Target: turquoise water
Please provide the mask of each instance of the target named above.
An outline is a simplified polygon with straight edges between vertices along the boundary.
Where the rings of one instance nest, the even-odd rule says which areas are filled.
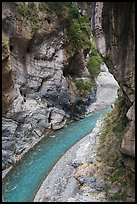
[[[28,152],[24,157],[24,158],[13,170],[7,177],[3,183],[2,192],[3,198],[5,202],[31,202],[35,196],[39,188],[43,181],[55,164],[68,149],[78,141],[91,132],[94,127],[96,122],[100,117],[102,115],[110,111],[110,108],[103,110],[96,113],[73,123],[60,130],[59,130],[50,137],[46,138],[39,144],[35,147],[33,151]]]

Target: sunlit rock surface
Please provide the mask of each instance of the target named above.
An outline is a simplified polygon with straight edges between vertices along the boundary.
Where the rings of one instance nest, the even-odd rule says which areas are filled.
[[[29,5],[17,2],[3,2],[2,7],[2,25],[3,45],[2,60],[3,64],[2,77],[2,104],[3,116],[17,124],[16,129],[13,134],[14,141],[10,138],[9,144],[14,142],[16,144],[13,154],[16,157],[13,163],[8,157],[5,157],[5,151],[8,151],[8,147],[4,146],[3,152],[4,160],[3,169],[6,168],[16,161],[16,158],[20,156],[29,146],[31,147],[33,143],[51,129],[54,130],[59,129],[64,127],[66,123],[66,118],[68,118],[74,113],[73,109],[76,103],[80,98],[69,81],[68,81],[65,76],[70,71],[65,69],[71,65],[72,70],[76,73],[80,73],[80,77],[87,77],[89,80],[89,73],[85,64],[85,57],[82,51],[79,53],[70,50],[70,55],[66,51],[66,43],[68,41],[64,26],[56,15],[51,14],[49,22],[46,12],[39,11],[39,3],[34,3],[34,6],[37,11],[36,13],[37,17],[41,18],[39,28],[35,30],[36,22],[34,21],[33,23],[25,18],[26,6]],[[7,130],[11,127],[10,123],[7,123],[4,118],[3,123],[3,134],[5,135]],[[29,12],[27,17],[32,17],[36,20]],[[77,67],[77,60],[79,64]],[[24,12],[23,16],[21,12]]]

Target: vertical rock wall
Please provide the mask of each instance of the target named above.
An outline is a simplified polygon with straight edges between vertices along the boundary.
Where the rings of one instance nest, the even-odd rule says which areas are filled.
[[[71,84],[65,77],[64,70],[68,67],[67,73],[72,63],[74,73],[80,72],[79,77],[86,76],[89,80],[89,73],[84,62],[85,59],[83,51],[80,52],[80,58],[75,58],[78,54],[70,50],[69,55],[65,48],[68,41],[65,28],[60,18],[51,10],[46,10],[46,4],[39,3],[7,2],[3,2],[2,7],[2,17],[3,51],[2,60],[3,64],[2,71],[2,102],[3,118],[2,122],[3,130],[3,169],[16,162],[22,153],[28,149],[40,138],[51,129],[61,129],[66,123],[67,119],[70,115],[74,105],[79,99],[78,95]],[[81,67],[76,63],[79,59]],[[40,10],[40,6],[44,8],[44,10]]]
[[[126,155],[125,160],[125,165],[134,170],[135,144],[135,6],[134,2],[94,2],[90,4],[92,4],[91,19],[91,25],[93,34],[96,42],[97,48],[103,57],[105,62],[107,65],[110,71],[118,82],[121,88],[126,99],[126,103],[128,104],[129,108],[126,115],[129,121],[128,129],[123,139],[121,146],[121,152]]]

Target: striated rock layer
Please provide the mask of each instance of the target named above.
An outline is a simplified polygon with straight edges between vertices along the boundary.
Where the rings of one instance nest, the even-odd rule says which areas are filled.
[[[50,10],[46,12],[46,10],[42,11],[43,7],[40,11],[41,3],[3,2],[2,9],[2,56],[2,102],[3,118],[2,123],[3,143],[2,147],[3,159],[3,169],[16,162],[22,153],[34,143],[37,139],[41,137],[51,129],[55,130],[61,128],[65,125],[67,120],[73,112],[75,105],[79,99],[79,97],[72,85],[66,77],[70,71],[72,75],[78,73],[78,77],[84,77],[89,80],[89,73],[85,64],[84,48],[76,51],[75,49],[67,51],[68,38],[66,32],[65,26],[55,13]],[[76,64],[78,60],[80,64]]]
[[[118,82],[122,90],[123,94],[125,98],[125,104],[128,104],[128,108],[126,116],[129,121],[127,130],[122,141],[121,147],[121,151],[125,156],[124,160],[127,167],[134,171],[135,146],[135,6],[134,2],[94,2],[90,4],[92,8],[91,17],[91,25],[93,34],[96,42],[97,48],[103,57],[105,62],[107,65],[110,71]]]

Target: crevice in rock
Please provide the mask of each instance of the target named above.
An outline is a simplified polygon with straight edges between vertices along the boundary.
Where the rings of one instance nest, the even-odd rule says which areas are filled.
[[[48,123],[51,123],[51,119],[52,109],[49,113],[48,119]]]
[[[77,54],[77,53],[70,59],[69,60],[69,64],[65,66],[64,65],[63,74],[64,77],[69,76],[67,75],[74,76],[78,74],[78,73],[76,69],[74,69],[74,64],[75,66],[74,62],[75,63],[74,61]]]
[[[20,123],[18,121],[12,118],[8,117],[5,115],[1,117],[7,119],[14,121],[13,122],[18,125]]]
[[[48,16],[43,19],[49,23],[47,24],[51,24],[51,17],[49,16]]]
[[[11,43],[10,48],[11,53],[12,52],[14,47],[13,46]]]

